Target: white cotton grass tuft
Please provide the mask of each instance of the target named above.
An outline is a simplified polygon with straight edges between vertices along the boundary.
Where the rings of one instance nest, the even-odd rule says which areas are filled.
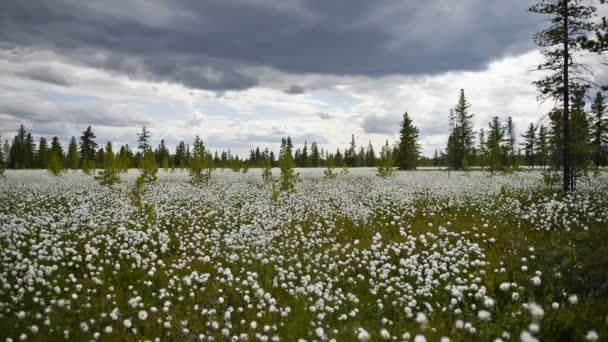
[[[585,338],[588,341],[594,342],[599,340],[599,336],[597,332],[593,330],[590,330],[586,333]]]
[[[489,321],[491,318],[491,314],[489,311],[485,310],[480,310],[478,313],[478,318],[483,321]]]
[[[145,321],[147,319],[148,315],[147,311],[143,310],[141,310],[139,311],[137,316],[139,320]]]
[[[357,328],[357,339],[361,342],[366,342],[370,340],[370,336],[368,332],[365,329],[361,328]]]

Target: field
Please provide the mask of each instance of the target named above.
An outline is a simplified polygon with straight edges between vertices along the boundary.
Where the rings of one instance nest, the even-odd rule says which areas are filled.
[[[307,340],[368,341],[389,340],[469,341],[602,340],[608,338],[608,175],[604,173],[579,181],[577,194],[565,196],[546,186],[539,171],[490,176],[487,172],[451,173],[436,171],[400,172],[388,180],[376,177],[372,169],[350,169],[350,173],[327,181],[320,170],[302,169],[295,192],[276,194],[262,179],[259,169],[240,174],[229,170],[216,171],[209,186],[193,186],[185,171],[160,172],[157,184],[150,185],[144,200],[150,210],[141,210],[131,204],[130,195],[138,171],[122,174],[122,182],[112,188],[100,185],[90,175],[68,172],[57,178],[44,171],[8,171],[0,183],[0,338],[4,340],[108,340]]]

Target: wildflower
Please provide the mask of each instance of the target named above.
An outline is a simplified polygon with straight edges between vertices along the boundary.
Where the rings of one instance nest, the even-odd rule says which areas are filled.
[[[147,319],[148,315],[148,313],[144,310],[142,310],[138,312],[138,319],[139,319],[143,321]]]

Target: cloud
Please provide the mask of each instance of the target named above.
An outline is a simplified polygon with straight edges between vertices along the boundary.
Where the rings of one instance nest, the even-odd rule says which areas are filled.
[[[66,76],[54,68],[47,66],[37,66],[39,67],[34,67],[21,72],[16,72],[15,75],[37,81],[48,83],[60,86],[67,87],[71,86],[72,82],[68,80]]]
[[[292,85],[284,91],[286,92],[284,93],[295,95],[297,95],[305,93],[305,89],[303,87],[296,85]]]
[[[391,116],[385,116],[371,115],[364,118],[361,125],[365,133],[374,134],[393,134],[398,131],[399,123],[399,119],[395,117]]]
[[[16,47],[51,50],[70,62],[106,70],[133,78],[158,82],[174,82],[193,88],[216,91],[249,89],[259,84],[260,80],[250,68],[265,67],[293,74],[317,74],[378,77],[390,75],[426,75],[458,70],[481,70],[494,59],[527,51],[532,47],[530,36],[537,28],[536,19],[525,13],[529,0],[498,1],[470,0],[454,2],[435,0],[421,2],[394,0],[375,2],[356,0],[317,1],[309,0],[254,0],[167,1],[109,0],[104,2],[67,0],[48,2],[23,0],[3,2],[0,24],[0,41]],[[46,81],[58,79],[45,77]]]
[[[326,112],[318,112],[316,113],[319,118],[323,120],[329,120],[335,118],[332,115]]]

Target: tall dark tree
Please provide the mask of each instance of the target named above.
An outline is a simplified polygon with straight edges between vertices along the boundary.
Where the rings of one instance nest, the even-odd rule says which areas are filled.
[[[470,161],[473,145],[474,133],[472,123],[473,114],[469,114],[470,105],[465,96],[463,88],[461,89],[457,105],[450,112],[450,134],[448,138],[447,154],[452,168],[458,170],[467,168]]]
[[[79,168],[80,160],[79,154],[78,151],[78,146],[76,142],[76,140],[74,136],[73,135],[68,146],[68,166],[69,168],[74,170]]]
[[[80,161],[81,165],[85,166],[85,164],[95,163],[96,155],[97,144],[94,140],[96,137],[89,125],[86,130],[85,130],[80,138]]]
[[[516,145],[516,139],[515,126],[513,122],[512,117],[508,117],[507,122],[505,126],[505,147],[508,165],[513,169],[517,168],[516,162],[517,164]]]
[[[605,98],[602,93],[598,91],[593,101],[591,108],[591,140],[594,165],[597,167],[606,165],[606,160],[608,140],[608,120],[605,116],[606,105]]]
[[[143,127],[142,125],[142,129],[141,133],[137,133],[138,139],[138,149],[143,153],[152,147],[149,144],[149,140],[151,136],[150,134],[150,130],[146,128],[145,124]]]
[[[529,8],[530,12],[550,16],[550,26],[534,35],[534,40],[537,45],[543,48],[544,62],[538,65],[538,69],[550,73],[546,77],[534,82],[540,93],[541,98],[553,98],[562,102],[561,115],[563,138],[561,142],[562,146],[563,190],[567,191],[574,190],[574,184],[571,152],[570,110],[571,80],[579,83],[583,82],[585,67],[579,63],[575,61],[573,54],[581,48],[577,42],[580,38],[588,35],[596,26],[588,20],[594,16],[596,8],[583,5],[583,0],[541,0]]]
[[[535,164],[535,160],[537,147],[536,144],[537,138],[536,133],[539,128],[533,124],[535,123],[530,123],[527,130],[525,134],[521,134],[524,139],[523,145],[524,147],[524,153],[526,165],[534,168]]]
[[[49,149],[48,144],[46,138],[42,137],[41,137],[39,141],[39,144],[35,160],[36,160],[35,165],[37,168],[46,169],[48,165],[49,157]]]
[[[311,146],[311,159],[310,157],[312,167],[319,167],[320,165],[321,160],[319,151],[318,144],[315,142],[313,142]]]
[[[589,162],[591,159],[592,153],[591,138],[589,134],[589,124],[587,114],[585,108],[585,97],[588,86],[581,86],[576,84],[572,87],[571,106],[571,145],[570,149],[571,157],[571,165],[574,177],[573,182],[575,184],[577,176],[587,171]]]
[[[536,144],[537,147],[538,161],[540,165],[544,170],[548,162],[549,150],[549,134],[547,128],[542,123],[539,128],[538,138]]]
[[[413,125],[408,113],[407,112],[403,114],[400,131],[400,138],[398,146],[397,165],[400,170],[412,170],[416,169],[417,162],[419,157],[420,149],[418,141],[419,132],[417,127]]]
[[[501,155],[501,143],[503,140],[505,132],[502,126],[499,118],[496,115],[489,124],[488,136],[486,141],[487,151],[487,159],[488,165],[492,174],[497,171],[500,165]]]
[[[365,160],[365,165],[368,167],[372,167],[376,166],[376,155],[373,147],[371,143],[371,141],[369,141],[368,146],[366,151]]]

